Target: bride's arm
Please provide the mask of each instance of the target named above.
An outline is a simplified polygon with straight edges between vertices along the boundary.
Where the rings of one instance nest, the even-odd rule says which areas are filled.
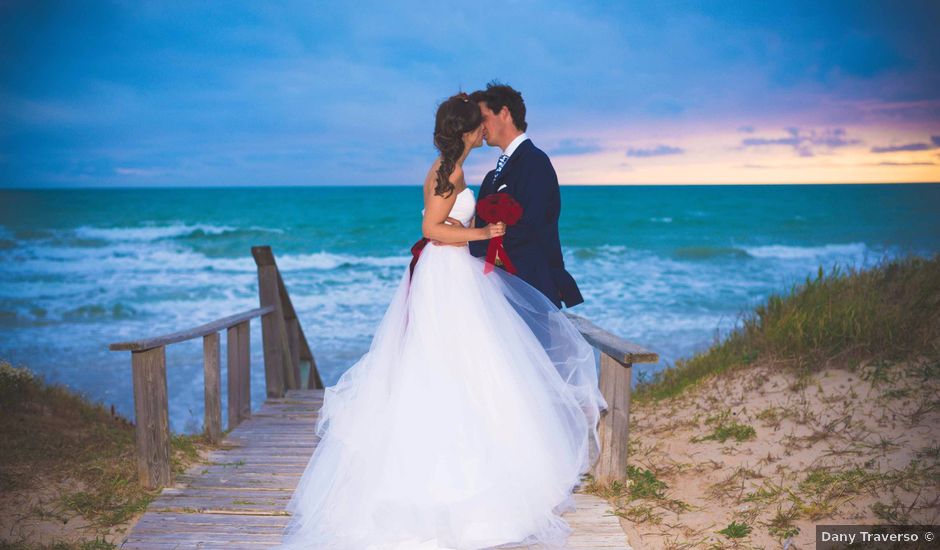
[[[453,225],[446,223],[457,197],[456,191],[450,193],[446,198],[434,193],[439,159],[429,170],[424,183],[424,195],[425,211],[422,223],[422,233],[425,238],[445,244],[464,243],[469,241],[486,240],[505,233],[506,228],[505,224],[488,224],[485,228],[465,227],[461,224]],[[458,166],[450,181],[463,179]]]
[[[445,223],[456,199],[456,193],[452,193],[448,198],[433,194],[433,191],[425,191],[425,212],[422,224],[422,234],[426,238],[448,244],[471,241],[485,240],[505,233],[505,224],[489,224],[484,228],[466,227]]]
[[[455,246],[459,247],[468,245],[468,241],[463,241],[452,243],[446,243],[434,240],[431,240],[431,243],[436,245],[443,246]],[[455,225],[463,227],[469,227],[473,225],[464,226],[463,223],[456,219],[448,216],[444,222],[450,225]]]

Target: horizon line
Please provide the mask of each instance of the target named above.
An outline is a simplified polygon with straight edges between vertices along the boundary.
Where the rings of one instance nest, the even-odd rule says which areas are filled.
[[[232,189],[243,188],[247,189],[272,188],[373,188],[377,187],[392,188],[419,188],[423,184],[218,184],[184,185],[167,184],[169,185],[51,185],[25,186],[0,186],[0,191],[57,190],[124,190],[147,189]],[[890,182],[877,182],[863,181],[859,182],[738,182],[718,183],[714,182],[702,183],[618,183],[596,184],[558,184],[562,187],[670,187],[749,186],[837,186],[860,185],[938,185],[940,181]],[[468,184],[468,187],[479,187],[480,184]]]

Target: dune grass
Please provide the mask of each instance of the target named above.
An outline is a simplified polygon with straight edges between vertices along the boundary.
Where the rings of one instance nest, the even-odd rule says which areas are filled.
[[[16,518],[4,518],[3,523],[16,525],[26,519],[61,523],[86,524],[81,533],[91,540],[56,542],[40,546],[19,533],[0,533],[0,548],[110,548],[114,546],[104,538],[143,511],[159,492],[141,489],[138,482],[134,424],[100,404],[59,384],[51,384],[25,367],[14,367],[8,362],[0,360],[0,494],[5,499],[21,499],[26,506],[9,506],[9,502],[2,503],[5,515],[13,508]],[[171,434],[171,450],[174,472],[181,473],[191,464],[198,461],[200,449],[213,447],[202,435]],[[25,499],[30,495],[43,495],[37,499]]]
[[[589,485],[586,490],[610,500],[616,514],[626,519],[643,538],[667,548],[725,548],[782,547],[797,540],[800,547],[812,539],[812,525],[824,521],[841,523],[852,517],[890,524],[935,523],[939,513],[936,489],[940,465],[936,431],[940,373],[940,254],[931,258],[909,257],[885,261],[869,269],[839,268],[819,272],[743,315],[741,326],[722,341],[639,384],[634,396],[628,467],[623,481]]]
[[[636,400],[658,400],[675,396],[707,377],[750,364],[759,359],[772,361],[800,372],[814,372],[832,365],[853,367],[861,360],[881,359],[897,361],[921,355],[936,357],[940,353],[940,253],[929,259],[913,256],[885,261],[871,269],[843,268],[836,266],[827,273],[820,267],[815,277],[807,277],[804,283],[794,285],[786,294],[774,294],[752,312],[744,314],[742,325],[725,339],[704,352],[687,359],[639,384],[634,394]]]

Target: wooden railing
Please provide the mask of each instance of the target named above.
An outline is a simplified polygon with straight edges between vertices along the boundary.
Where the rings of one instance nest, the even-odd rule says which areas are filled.
[[[656,363],[659,359],[658,355],[598,327],[586,319],[568,312],[564,312],[588,342],[600,352],[600,389],[608,405],[608,410],[602,414],[598,428],[600,438],[601,452],[593,472],[594,479],[605,484],[615,480],[625,481],[627,470],[632,365],[638,363]]]
[[[268,397],[283,397],[287,389],[301,388],[301,363],[306,362],[309,366],[305,388],[322,389],[323,385],[315,360],[270,248],[265,245],[250,249],[257,266],[260,307],[174,333],[127,342],[113,343],[108,348],[113,351],[131,351],[139,477],[142,486],[157,489],[171,483],[170,440],[165,349],[168,345],[199,337],[203,337],[205,396],[204,430],[210,441],[218,442],[221,437],[220,331],[227,331],[228,407],[228,424],[230,430],[251,416],[250,389],[250,319],[261,316],[266,393]],[[658,355],[601,329],[586,319],[566,312],[567,316],[590,344],[600,351],[600,388],[609,408],[601,417],[599,427],[601,453],[593,473],[597,481],[623,480],[626,476],[632,365],[638,363],[656,363]]]
[[[170,438],[165,346],[199,337],[203,338],[205,401],[204,429],[208,439],[217,443],[221,438],[220,330],[227,331],[228,417],[229,430],[251,416],[250,389],[250,319],[261,316],[266,388],[267,397],[282,397],[287,389],[300,388],[300,362],[310,363],[306,388],[323,388],[322,382],[314,359],[269,246],[252,247],[252,253],[258,269],[260,307],[177,332],[133,341],[109,344],[112,351],[131,351],[139,480],[141,485],[148,488],[159,488],[171,484]]]
[[[275,306],[276,314],[262,318],[262,326],[267,393],[268,397],[282,397],[286,388],[291,389],[300,388],[300,364],[303,360],[309,363],[308,379],[306,385],[307,389],[322,389],[323,385],[311,350],[269,246],[256,246],[251,249],[258,270],[260,302],[262,307]],[[281,364],[282,368],[268,368],[273,367]]]

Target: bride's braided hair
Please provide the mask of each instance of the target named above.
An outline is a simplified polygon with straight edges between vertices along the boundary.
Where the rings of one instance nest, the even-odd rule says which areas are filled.
[[[437,110],[434,134],[434,144],[440,153],[441,162],[437,172],[437,181],[434,191],[435,195],[448,196],[456,187],[449,181],[449,177],[455,168],[457,159],[463,154],[465,145],[463,139],[463,134],[479,127],[482,122],[482,115],[477,104],[471,100],[468,94],[461,92],[442,102]]]

